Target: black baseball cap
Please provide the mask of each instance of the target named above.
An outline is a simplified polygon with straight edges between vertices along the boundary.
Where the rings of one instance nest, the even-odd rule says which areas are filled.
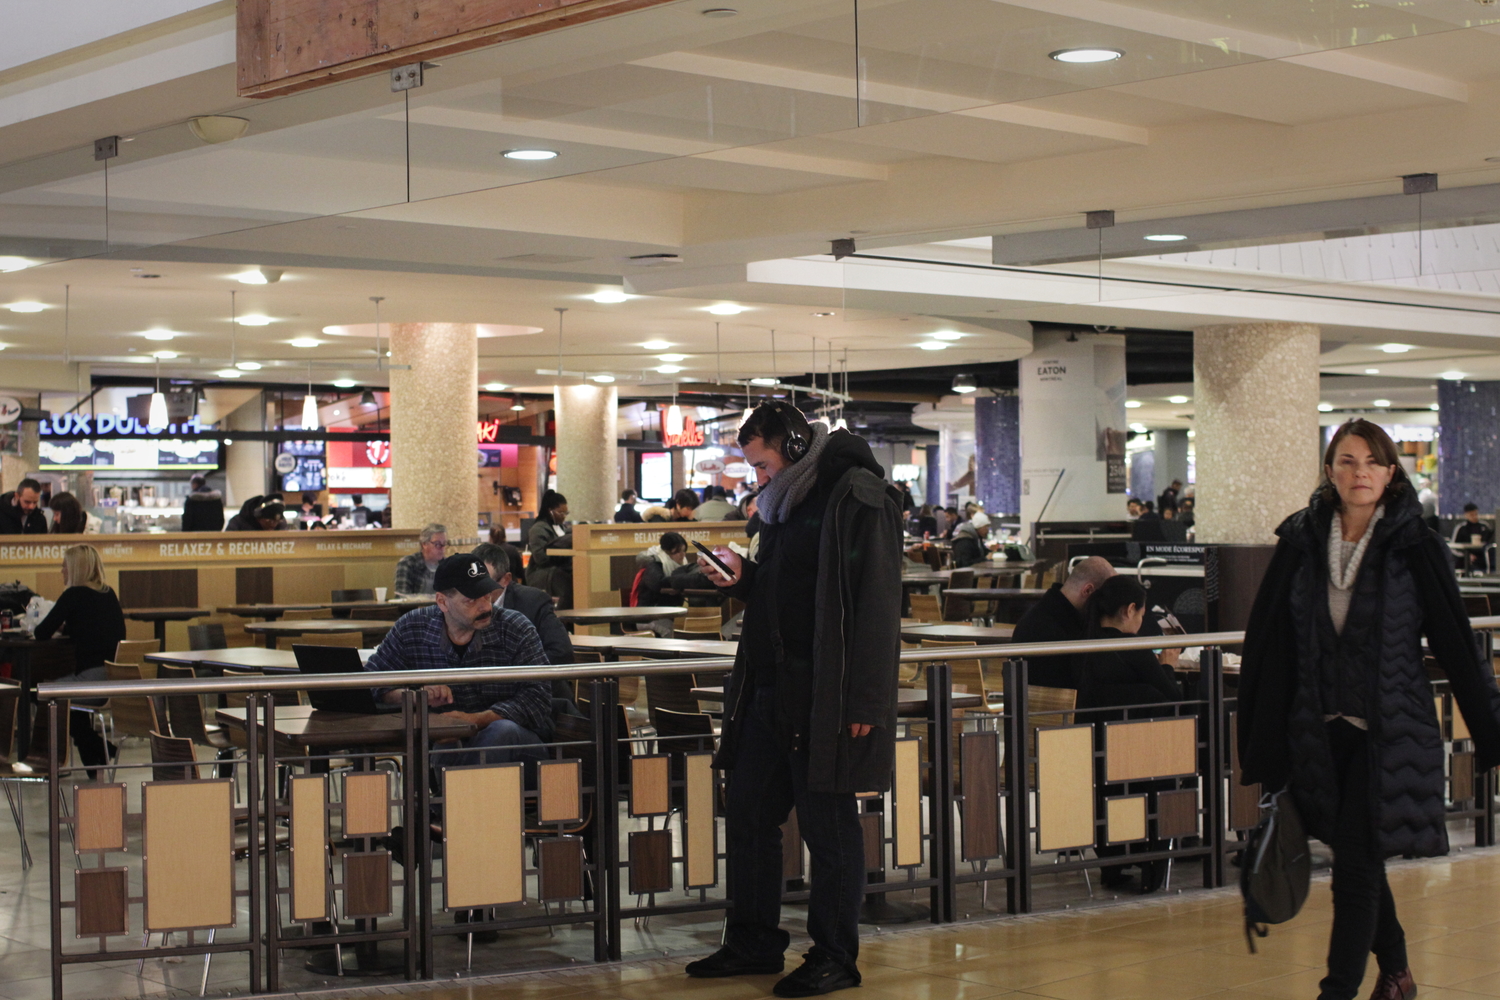
[[[471,553],[448,556],[438,564],[434,574],[433,587],[436,593],[455,589],[469,599],[475,599],[500,589],[499,584],[490,577],[482,559]]]

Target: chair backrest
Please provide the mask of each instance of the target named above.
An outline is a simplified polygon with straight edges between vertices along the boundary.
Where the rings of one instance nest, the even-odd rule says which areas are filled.
[[[998,685],[992,689],[987,683],[981,659],[949,659],[949,663],[952,685],[961,686],[970,694],[986,695],[992,690],[1000,690]],[[961,647],[975,648],[978,644],[973,641],[948,641],[929,639],[922,639],[922,648],[927,649]]]
[[[144,738],[148,738],[153,731],[165,728],[158,720],[156,706],[150,698],[143,696],[115,696],[109,699],[109,707],[113,731],[119,735]],[[107,678],[111,681],[143,680],[142,668],[134,664],[124,664],[106,661]]]
[[[278,706],[298,705],[303,703],[304,693],[299,691],[278,691],[273,694],[274,703]],[[220,696],[224,699],[225,707],[231,708],[242,709],[246,707],[246,693],[226,693]],[[264,671],[252,670],[244,670],[225,667],[222,672],[224,677],[252,677],[265,676]]]
[[[686,617],[690,619],[697,618],[710,618],[722,623],[722,610],[721,606],[715,605],[709,606],[688,606]]]
[[[722,622],[716,608],[713,617],[703,616],[689,616],[684,619],[677,619],[678,626],[675,630],[687,632],[696,637],[700,637],[706,633],[717,635],[722,627]]]
[[[169,781],[190,780],[198,778],[194,745],[190,739],[164,735],[156,730],[148,734],[150,740],[153,765],[153,781]]]
[[[376,595],[373,588],[335,590],[331,591],[331,601],[336,603],[343,602],[374,600]]]
[[[1470,617],[1476,617],[1487,616],[1491,614],[1491,604],[1489,595],[1466,595],[1462,597],[1466,614]]]
[[[967,569],[956,569],[951,573],[948,587],[966,589],[975,587],[975,574],[973,570]]]
[[[144,665],[144,656],[150,653],[156,653],[161,651],[159,640],[119,640],[113,663]]]
[[[282,649],[290,649],[295,645],[309,645],[330,646],[352,648],[362,648],[364,638],[363,633],[355,632],[347,633],[311,634],[293,637],[287,636],[279,637],[278,647]]]
[[[192,624],[188,625],[187,630],[190,650],[196,651],[228,648],[225,626],[221,623],[215,623]],[[157,675],[161,676],[160,670]]]
[[[333,618],[332,608],[314,608],[312,609],[287,609],[282,616],[282,620],[292,621],[297,620],[311,620]]]
[[[1029,718],[1025,720],[1027,746],[1031,748],[1033,759],[1035,754],[1036,732],[1038,728],[1073,725],[1077,696],[1077,689],[1028,685],[1027,692]],[[1028,766],[1028,787],[1034,787],[1036,782],[1034,758]]]
[[[661,708],[680,713],[693,714],[698,712],[697,700],[690,694],[693,684],[691,675],[658,675],[646,675],[646,689],[648,705],[652,709]]]
[[[209,744],[209,739],[201,695],[185,693],[164,696],[159,700],[164,704],[168,734],[175,738],[185,738],[199,744]],[[193,679],[197,673],[190,667],[163,663],[159,668],[158,677],[166,679],[180,678]]]
[[[12,758],[16,729],[17,712],[20,701],[21,689],[19,685],[4,681],[0,686],[0,761],[9,762]]]
[[[910,596],[910,605],[912,617],[926,623],[938,623],[942,621],[938,597],[930,594],[915,593]]]
[[[650,712],[651,721],[659,738],[672,739],[671,743],[660,748],[658,752],[675,752],[711,749],[713,733],[712,718],[707,714],[696,712],[681,712],[652,705]],[[705,737],[709,738],[693,743],[687,740],[674,739],[678,737]]]

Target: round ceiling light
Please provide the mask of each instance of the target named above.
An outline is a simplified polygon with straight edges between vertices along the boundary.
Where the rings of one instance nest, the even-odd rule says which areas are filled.
[[[502,153],[503,157],[508,159],[526,161],[544,161],[554,159],[559,155],[556,151],[544,149],[523,149],[506,150]]]
[[[645,349],[653,351],[663,350],[672,346],[672,343],[662,340],[652,340],[639,345]]]
[[[962,338],[964,335],[958,332],[952,331],[940,331],[930,334],[933,338],[944,341],[956,341]]]
[[[1440,377],[1445,380],[1456,381],[1462,380],[1465,376],[1465,372],[1453,370],[1441,373]]]
[[[725,316],[734,316],[746,311],[744,307],[731,303],[721,303],[710,307],[709,306],[707,311],[714,315]]]
[[[237,318],[237,322],[241,325],[250,326],[264,326],[269,325],[272,321],[269,317],[259,314],[248,314]]]
[[[31,301],[20,301],[8,305],[7,308],[14,313],[35,313],[43,311],[45,307],[42,303]]]
[[[592,301],[599,304],[615,304],[622,303],[628,300],[629,296],[622,291],[616,290],[603,290],[591,296]]]
[[[242,377],[242,372],[232,368],[220,370],[215,373],[216,377],[223,379],[233,379]]]
[[[590,377],[592,381],[602,384],[607,384],[614,383],[616,380],[614,376],[610,374],[599,374]]]
[[[1123,58],[1124,52],[1118,49],[1097,47],[1079,47],[1057,50],[1049,53],[1049,58],[1061,62],[1075,64],[1089,64],[1110,62]]]
[[[335,387],[342,388],[353,388],[358,384],[354,379],[342,378],[333,381],[332,383]]]
[[[673,374],[683,371],[682,367],[672,364],[665,364],[656,368],[656,371],[663,374]]]
[[[920,349],[927,351],[939,351],[947,349],[948,344],[942,341],[925,341],[917,345]]]
[[[1376,368],[1366,368],[1364,371],[1365,374],[1370,375],[1375,375],[1380,373],[1380,369]]]
[[[492,382],[484,384],[483,388],[485,391],[496,392],[503,391],[509,387],[506,384],[498,382]]]
[[[263,367],[260,363],[252,361],[243,361],[236,363],[235,368],[244,371],[254,371],[259,370]]]
[[[176,352],[167,350],[160,350],[152,353],[152,357],[162,360],[167,360],[176,359],[180,355]]]
[[[1140,408],[1144,404],[1139,400],[1127,400],[1124,404],[1125,407],[1129,409]]]
[[[763,387],[775,387],[778,383],[778,379],[769,377],[757,377],[750,380],[751,384]]]
[[[1156,242],[1179,242],[1187,240],[1187,236],[1179,234],[1152,234],[1144,236],[1144,240]]]
[[[661,361],[670,363],[674,363],[682,361],[686,359],[686,355],[673,353],[671,354],[662,354],[658,356]]]
[[[0,272],[10,272],[24,269],[33,266],[34,262],[26,258],[15,256],[0,256]]]
[[[1390,400],[1386,399],[1374,399],[1372,402],[1375,407],[1383,408],[1390,407],[1392,404]]]
[[[321,342],[313,338],[307,337],[294,338],[289,342],[291,346],[306,349],[314,348],[320,346]]]
[[[1326,413],[1331,412],[1335,409],[1333,404],[1325,402],[1320,402],[1317,407],[1317,411]]]
[[[1168,397],[1168,402],[1175,405],[1181,405],[1189,402],[1189,397],[1181,395],[1176,395]]]
[[[952,390],[957,393],[964,394],[976,391],[977,385],[974,376],[970,374],[959,374],[954,377],[952,385]]]
[[[162,329],[154,329],[146,331],[142,334],[143,338],[152,341],[164,342],[172,340],[176,335],[174,332]]]
[[[1413,349],[1412,345],[1396,343],[1389,343],[1383,345],[1379,348],[1382,352],[1390,354],[1400,354],[1409,352]]]

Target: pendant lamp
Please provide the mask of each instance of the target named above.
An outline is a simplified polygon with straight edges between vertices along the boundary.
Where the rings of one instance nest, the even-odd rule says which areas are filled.
[[[147,420],[148,430],[156,431],[167,427],[169,423],[168,409],[165,397],[160,388],[160,358],[156,362],[156,384],[150,400]]]
[[[301,423],[304,430],[316,430],[320,427],[317,401],[312,389],[310,375],[310,363],[309,365],[309,377],[306,395],[304,397]]]

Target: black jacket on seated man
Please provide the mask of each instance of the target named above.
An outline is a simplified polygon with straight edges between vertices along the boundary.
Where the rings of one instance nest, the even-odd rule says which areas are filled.
[[[531,622],[541,640],[547,662],[553,665],[565,665],[574,663],[572,645],[567,631],[555,614],[555,604],[547,593],[537,588],[511,583],[505,587],[499,606],[504,609],[518,612]]]
[[[8,492],[0,496],[0,534],[9,535],[38,534],[44,535],[48,533],[47,519],[37,504],[40,493],[40,485],[31,480],[24,480],[17,491]],[[33,505],[30,510],[23,508],[19,492]]]
[[[1082,614],[1063,593],[1061,584],[1053,584],[1044,596],[1030,608],[1015,627],[1011,642],[1019,643],[1077,641],[1086,637],[1086,623]],[[1029,658],[1029,684],[1062,688],[1079,688],[1075,657],[1059,655]]]

